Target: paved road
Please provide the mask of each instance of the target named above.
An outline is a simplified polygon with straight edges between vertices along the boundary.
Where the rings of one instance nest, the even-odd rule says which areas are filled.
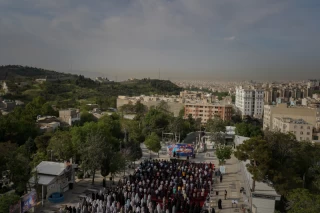
[[[218,179],[214,185],[213,190],[211,194],[210,203],[207,205],[215,208],[216,212],[221,213],[232,213],[236,212],[243,213],[239,208],[243,202],[243,198],[239,192],[242,185],[243,181],[242,177],[239,171],[238,162],[233,156],[229,161],[228,159],[225,166],[226,168],[226,173],[223,177],[223,181],[221,183]],[[65,201],[61,203],[57,204],[53,204],[47,201],[45,201],[44,207],[40,207],[36,209],[36,212],[57,212],[60,207],[65,205],[72,206],[77,204],[79,200],[79,196],[91,193],[92,190],[98,190],[102,188],[102,182],[103,178],[99,173],[95,177],[95,184],[91,186],[91,178],[83,179],[77,179],[73,190],[70,190],[64,193]],[[214,163],[217,168],[218,162],[216,156],[209,157],[204,153],[197,153],[195,159],[191,159],[191,161],[198,162],[210,162]],[[169,159],[169,155],[165,154],[167,148],[163,146],[163,147],[158,158],[158,153],[151,153],[151,158],[165,159]],[[142,160],[150,157],[150,152],[146,148],[144,144],[141,144],[143,155]],[[217,203],[218,199],[222,199],[222,210],[217,210]],[[238,200],[238,207],[232,207],[232,200]],[[120,176],[124,176],[122,172],[121,174],[115,178],[116,183],[119,180]],[[227,200],[224,199],[224,191],[227,190]],[[127,169],[126,174],[128,174],[128,172],[133,173],[132,169]],[[216,191],[219,191],[219,196],[216,195]],[[136,164],[140,163],[140,161],[136,161]],[[106,184],[111,184],[108,180]]]

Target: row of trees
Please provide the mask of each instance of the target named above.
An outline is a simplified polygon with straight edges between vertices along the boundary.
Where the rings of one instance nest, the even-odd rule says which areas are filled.
[[[320,187],[320,169],[319,165],[320,159],[320,146],[306,141],[298,142],[293,134],[287,133],[265,131],[263,136],[258,136],[250,138],[236,148],[235,155],[239,160],[248,162],[247,165],[248,170],[253,176],[252,190],[255,191],[255,181],[262,181],[273,186],[278,193],[283,196],[283,202],[290,212],[317,212],[310,209],[317,209],[319,212],[319,204],[314,205],[316,200],[319,201]]]

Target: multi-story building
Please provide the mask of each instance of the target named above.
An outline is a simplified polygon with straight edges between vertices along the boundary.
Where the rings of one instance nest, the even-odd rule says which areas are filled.
[[[76,121],[80,121],[80,113],[79,109],[67,109],[63,110],[59,110],[59,119],[64,123],[69,124],[67,125],[72,125],[72,123]]]
[[[295,135],[297,140],[300,141],[311,141],[312,139],[313,130],[313,126],[302,119],[294,119],[286,117],[276,117],[274,118],[273,119],[273,130],[279,131],[285,133],[289,133],[289,132]]]
[[[223,120],[231,120],[232,112],[232,105],[224,105],[205,103],[188,103],[186,104],[185,105],[185,111],[184,115],[186,119],[190,114],[191,114],[193,118],[198,119],[196,118],[201,118],[201,123],[205,123],[210,119],[214,119],[212,118],[217,117]]]
[[[136,104],[138,101],[149,108],[153,106],[155,106],[159,105],[161,101],[163,101],[167,103],[169,107],[169,111],[175,115],[173,116],[178,116],[181,109],[183,109],[184,105],[182,102],[183,101],[181,98],[173,96],[172,97],[156,96],[140,96],[132,97],[122,96],[118,96],[117,101],[117,109],[120,109],[123,105],[128,104]]]
[[[302,119],[306,122],[312,125],[314,128],[319,129],[320,125],[320,108],[313,108],[297,106],[288,106],[288,105],[284,103],[285,104],[271,105],[265,105],[264,108],[263,125],[263,129],[267,129],[268,128],[272,130],[273,128],[273,119],[277,117],[280,118],[285,117],[289,117],[293,119]]]
[[[262,89],[258,89],[251,87],[245,88],[241,86],[236,88],[236,93],[235,104],[236,108],[240,111],[242,116],[250,116],[261,119],[263,114],[264,98],[264,90]]]

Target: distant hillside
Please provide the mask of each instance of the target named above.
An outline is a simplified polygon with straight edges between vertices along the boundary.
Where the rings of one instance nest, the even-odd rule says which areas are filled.
[[[132,96],[143,95],[151,95],[155,94],[164,95],[178,95],[182,89],[170,81],[153,79],[146,79],[118,82],[114,82],[100,83],[80,75],[76,75],[68,74],[31,67],[11,66],[0,66],[0,76],[7,79],[7,84],[11,89],[11,93],[5,98],[15,99],[19,99],[27,102],[38,96],[43,96],[46,100],[59,107],[77,107],[80,105],[87,103],[96,103],[103,107],[115,107],[116,105],[115,101],[118,95]],[[40,78],[55,79],[54,81],[48,81],[40,83],[35,83],[35,80]]]
[[[63,77],[70,77],[74,75],[59,72],[32,67],[16,65],[7,65],[5,66],[0,66],[0,76],[6,76],[7,81],[8,80],[19,79],[33,79],[42,78],[55,79]]]

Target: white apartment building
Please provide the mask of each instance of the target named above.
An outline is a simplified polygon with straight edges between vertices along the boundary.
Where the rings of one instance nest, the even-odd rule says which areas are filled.
[[[263,115],[264,103],[264,91],[263,89],[249,88],[245,88],[241,86],[237,87],[236,86],[236,91],[235,104],[236,108],[241,112],[242,116],[250,116],[261,119]]]
[[[313,125],[310,124],[306,122],[302,119],[294,119],[287,117],[282,117],[284,118],[279,117],[275,117],[273,120],[273,130],[282,132],[283,133],[288,133],[290,132],[295,135],[297,140],[300,141],[311,141],[312,137]]]

